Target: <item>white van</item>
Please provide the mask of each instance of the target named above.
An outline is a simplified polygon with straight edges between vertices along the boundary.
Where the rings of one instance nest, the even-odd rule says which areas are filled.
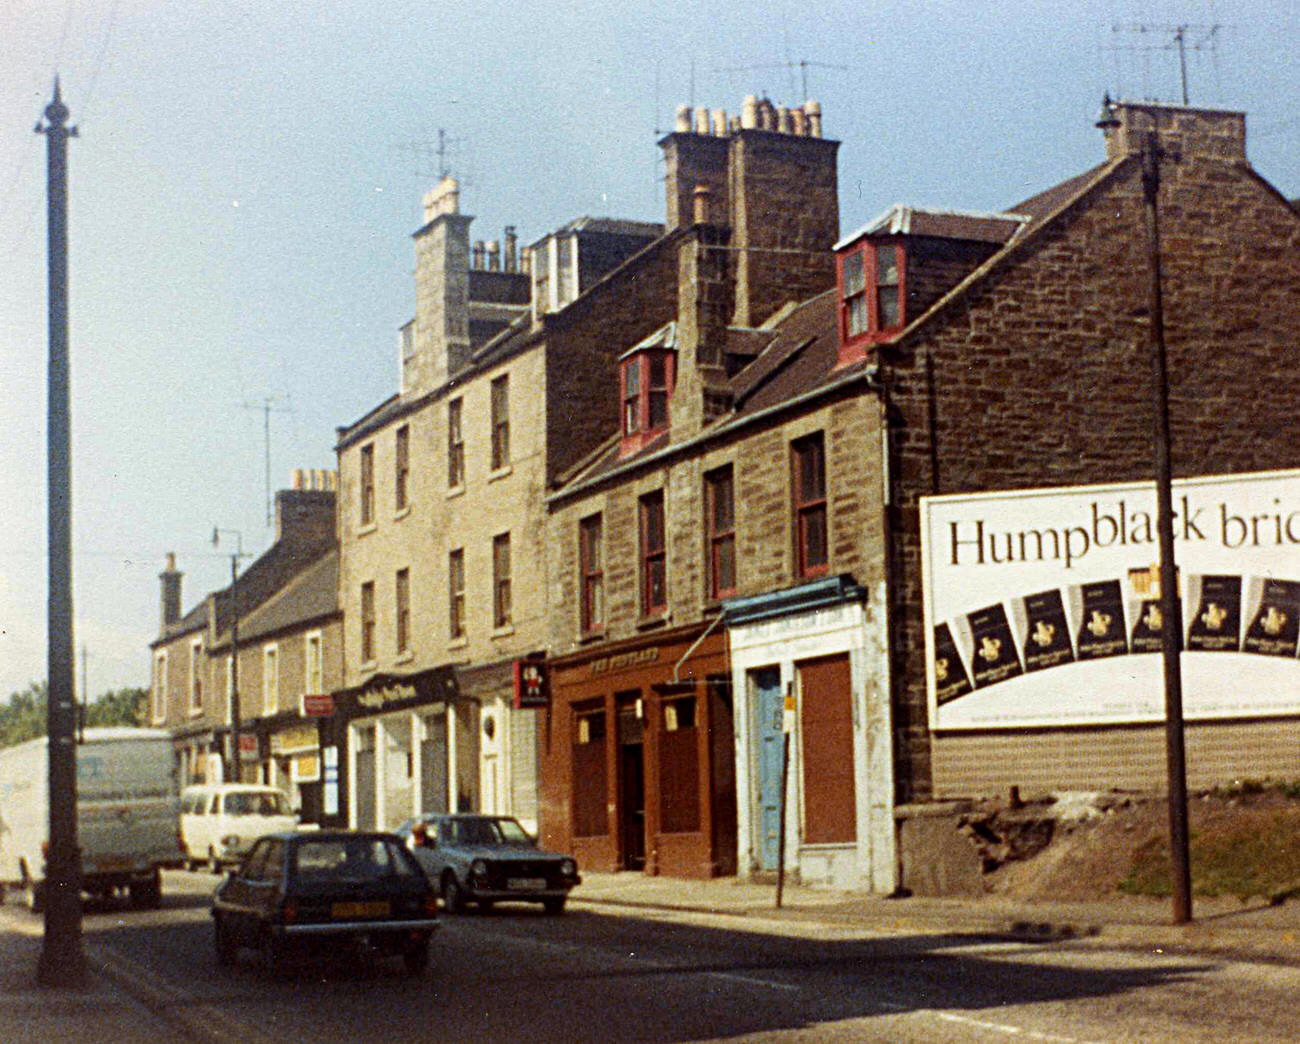
[[[161,899],[161,868],[180,862],[176,825],[177,795],[172,738],[166,731],[141,728],[105,727],[87,729],[78,737],[76,751],[77,836],[82,862],[82,888],[89,895],[106,898],[118,891],[128,891],[133,906],[156,907]],[[0,897],[7,886],[22,891],[28,907],[38,911],[43,907],[49,820],[47,737],[41,737],[0,751]]]
[[[180,833],[187,869],[194,869],[204,863],[211,872],[219,873],[223,865],[240,861],[256,839],[266,834],[293,829],[298,825],[298,818],[291,809],[288,796],[282,791],[270,785],[226,783],[189,786],[182,791],[180,811]]]

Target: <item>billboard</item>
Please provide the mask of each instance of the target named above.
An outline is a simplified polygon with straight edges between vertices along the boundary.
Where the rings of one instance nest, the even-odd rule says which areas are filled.
[[[1152,722],[1164,719],[1158,539],[1154,483],[1121,484],[924,497],[920,501],[929,706],[931,729],[975,729]],[[1182,673],[1185,716],[1188,720],[1300,714],[1300,470],[1178,480],[1173,487],[1175,550],[1183,625]]]

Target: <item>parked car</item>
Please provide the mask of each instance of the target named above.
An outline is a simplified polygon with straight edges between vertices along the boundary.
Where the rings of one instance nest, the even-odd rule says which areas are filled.
[[[270,785],[224,783],[191,785],[182,791],[180,806],[180,835],[187,869],[194,869],[205,863],[210,872],[219,873],[223,866],[237,862],[247,855],[256,839],[266,834],[294,829],[298,821],[284,792]]]
[[[431,814],[405,821],[397,831],[440,891],[446,911],[459,914],[471,901],[486,911],[495,903],[505,901],[540,902],[549,915],[563,912],[570,889],[582,882],[574,858],[542,849],[515,818],[480,814]]]
[[[437,893],[411,853],[399,838],[387,832],[311,831],[270,834],[256,841],[247,859],[217,887],[211,907],[218,964],[234,964],[242,947],[257,950],[267,972],[273,974],[301,951],[316,949],[338,954],[341,942],[356,950],[368,950],[402,958],[408,971],[418,972],[428,965],[431,936],[437,925]]]

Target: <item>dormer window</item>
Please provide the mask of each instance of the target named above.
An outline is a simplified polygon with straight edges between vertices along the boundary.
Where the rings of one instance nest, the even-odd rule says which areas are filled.
[[[660,348],[635,350],[620,361],[620,388],[622,405],[621,432],[624,453],[633,452],[667,429],[669,422],[669,401],[675,377],[675,357],[672,351]]]
[[[901,239],[886,241],[860,240],[840,252],[838,259],[840,304],[841,364],[863,358],[863,347],[889,338],[902,329],[906,321],[905,297],[906,253]]]

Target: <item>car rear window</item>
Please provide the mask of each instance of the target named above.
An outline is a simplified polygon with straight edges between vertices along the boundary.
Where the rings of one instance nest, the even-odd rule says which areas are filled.
[[[382,838],[327,838],[302,841],[296,847],[296,871],[298,879],[322,879],[365,881],[393,877],[415,877],[422,873],[418,866],[399,845]]]

